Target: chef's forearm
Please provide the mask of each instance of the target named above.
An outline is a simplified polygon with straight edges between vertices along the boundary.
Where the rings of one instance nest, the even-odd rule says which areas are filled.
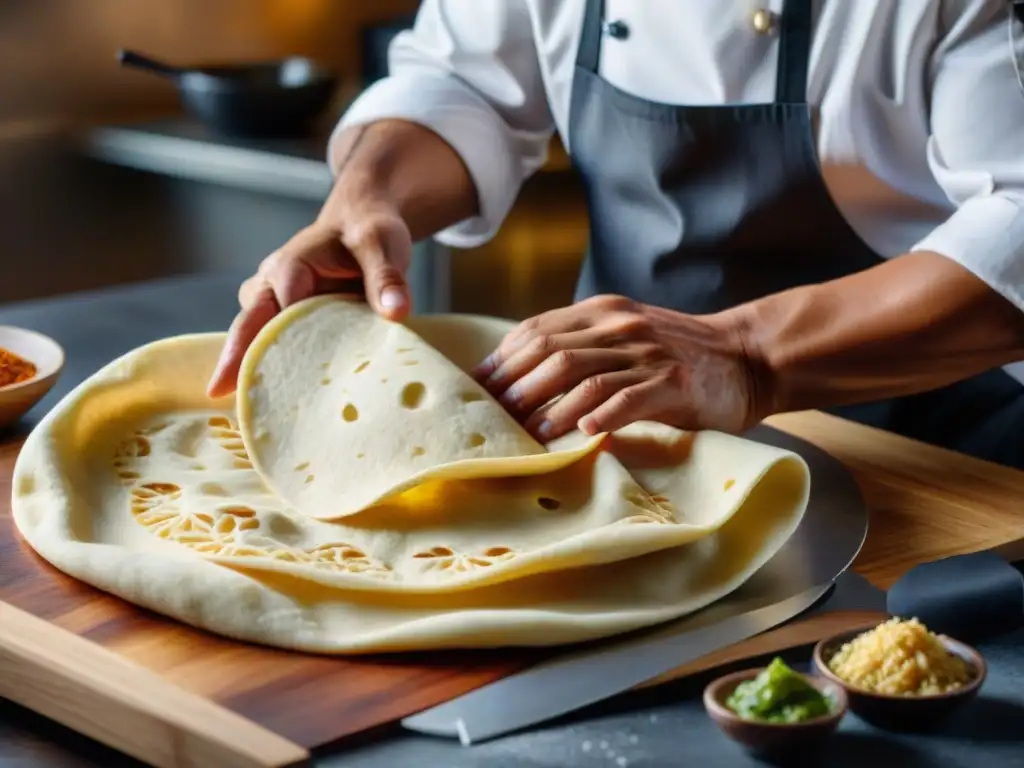
[[[411,230],[415,241],[476,214],[478,209],[476,189],[462,160],[452,147],[435,133],[417,124],[399,120],[385,120],[348,129],[337,137],[332,152],[336,181],[319,217],[336,226],[343,226],[362,215],[372,205],[387,203],[395,206]]]
[[[1024,314],[963,267],[936,253],[911,253],[860,273],[820,285],[795,288],[726,312],[739,327],[752,361],[760,415],[868,401],[934,389],[1024,357]]]

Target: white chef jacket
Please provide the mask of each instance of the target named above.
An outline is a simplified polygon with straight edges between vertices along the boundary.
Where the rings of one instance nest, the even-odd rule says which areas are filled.
[[[840,211],[867,244],[884,258],[919,249],[933,251],[954,259],[1024,311],[1024,97],[1011,53],[1024,57],[1023,29],[1010,44],[1007,0],[817,0],[807,96],[815,111],[816,144],[826,182]],[[370,87],[347,110],[335,131],[382,118],[400,118],[423,124],[444,138],[463,158],[478,192],[481,214],[437,233],[437,240],[454,247],[475,247],[491,238],[510,210],[524,181],[543,164],[553,130],[572,153],[568,128],[572,81],[586,0],[423,0],[414,27],[395,38],[389,52],[390,75]],[[604,35],[599,75],[617,87],[645,99],[676,104],[727,104],[771,101],[774,97],[779,36],[759,32],[751,20],[758,9],[781,14],[781,0],[605,0],[605,19],[623,21],[629,31],[625,39]],[[1011,372],[1024,382],[1024,363]]]

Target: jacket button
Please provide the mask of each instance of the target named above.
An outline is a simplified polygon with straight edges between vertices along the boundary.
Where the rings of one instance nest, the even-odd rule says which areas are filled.
[[[629,28],[627,24],[621,20],[608,21],[603,24],[605,34],[614,39],[626,39],[629,35]]]
[[[766,9],[759,9],[752,15],[752,24],[757,34],[766,35],[774,32],[776,19],[775,14]]]

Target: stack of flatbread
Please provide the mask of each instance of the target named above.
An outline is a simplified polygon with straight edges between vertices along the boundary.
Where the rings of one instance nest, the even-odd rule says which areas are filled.
[[[229,637],[313,652],[353,653],[458,647],[561,644],[623,632],[695,612],[735,590],[780,549],[795,530],[807,506],[809,469],[799,455],[713,431],[691,433],[648,422],[590,439],[576,432],[545,446],[537,442],[466,372],[499,343],[511,323],[472,316],[422,316],[400,324],[383,320],[357,299],[331,296],[307,300],[284,311],[262,331],[244,359],[236,396],[211,402],[204,391],[224,340],[223,333],[174,337],[146,345],[112,362],[66,396],[30,435],[15,468],[13,506],[16,526],[36,552],[66,573],[141,606]]]

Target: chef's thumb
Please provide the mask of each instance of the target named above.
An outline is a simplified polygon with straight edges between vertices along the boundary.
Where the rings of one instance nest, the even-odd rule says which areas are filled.
[[[404,243],[389,243],[381,238],[373,238],[360,244],[354,253],[362,269],[364,286],[367,300],[377,313],[390,320],[402,320],[411,310],[411,300],[410,293],[404,274],[411,255],[411,242],[408,247],[408,252],[403,252]]]

